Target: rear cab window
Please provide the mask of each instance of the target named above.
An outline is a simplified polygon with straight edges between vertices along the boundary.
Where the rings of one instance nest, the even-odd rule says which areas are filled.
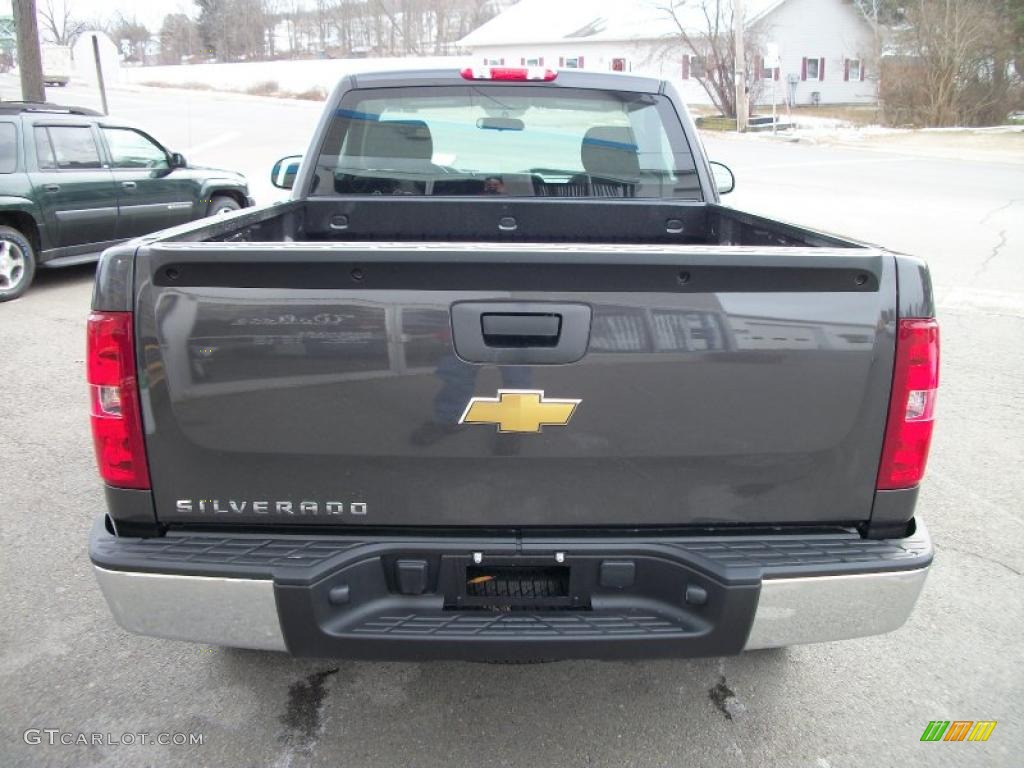
[[[498,195],[517,197],[622,197],[702,200],[694,159],[672,104],[662,95],[590,89],[470,84],[457,86],[364,89],[347,92],[335,113],[317,160],[310,196],[351,195],[432,195],[455,196]]]
[[[34,130],[37,159],[40,169],[74,170],[79,169],[97,169],[103,167],[96,141],[89,126],[49,125],[36,125]]]
[[[18,147],[16,126],[10,122],[0,122],[0,173],[5,174],[13,173],[17,169],[18,161]]]

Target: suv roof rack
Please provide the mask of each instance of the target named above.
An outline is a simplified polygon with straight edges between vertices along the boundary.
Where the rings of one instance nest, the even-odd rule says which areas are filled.
[[[6,101],[0,101],[0,113],[7,114],[33,112],[46,112],[88,116],[103,116],[101,112],[88,108],[62,105],[44,102]]]

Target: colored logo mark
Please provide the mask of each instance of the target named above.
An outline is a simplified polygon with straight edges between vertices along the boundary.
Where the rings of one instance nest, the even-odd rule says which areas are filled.
[[[998,721],[930,721],[926,727],[920,739],[922,741],[988,741]]]

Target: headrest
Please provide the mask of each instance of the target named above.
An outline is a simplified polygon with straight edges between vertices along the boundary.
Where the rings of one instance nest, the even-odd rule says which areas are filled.
[[[639,179],[640,171],[638,148],[632,131],[629,127],[609,126],[594,126],[587,131],[582,142],[581,153],[582,165],[588,174],[595,176],[626,180]]]
[[[369,121],[362,124],[363,140],[360,148],[346,154],[356,156],[402,159],[430,160],[433,155],[433,145],[430,130],[425,122],[416,120],[406,121]]]

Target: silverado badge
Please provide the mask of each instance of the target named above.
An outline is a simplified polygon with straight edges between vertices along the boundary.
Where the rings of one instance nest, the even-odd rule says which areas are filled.
[[[565,426],[582,400],[546,398],[542,390],[503,390],[498,390],[496,398],[472,397],[459,420],[459,424],[495,424],[501,433],[540,433],[542,426]]]

